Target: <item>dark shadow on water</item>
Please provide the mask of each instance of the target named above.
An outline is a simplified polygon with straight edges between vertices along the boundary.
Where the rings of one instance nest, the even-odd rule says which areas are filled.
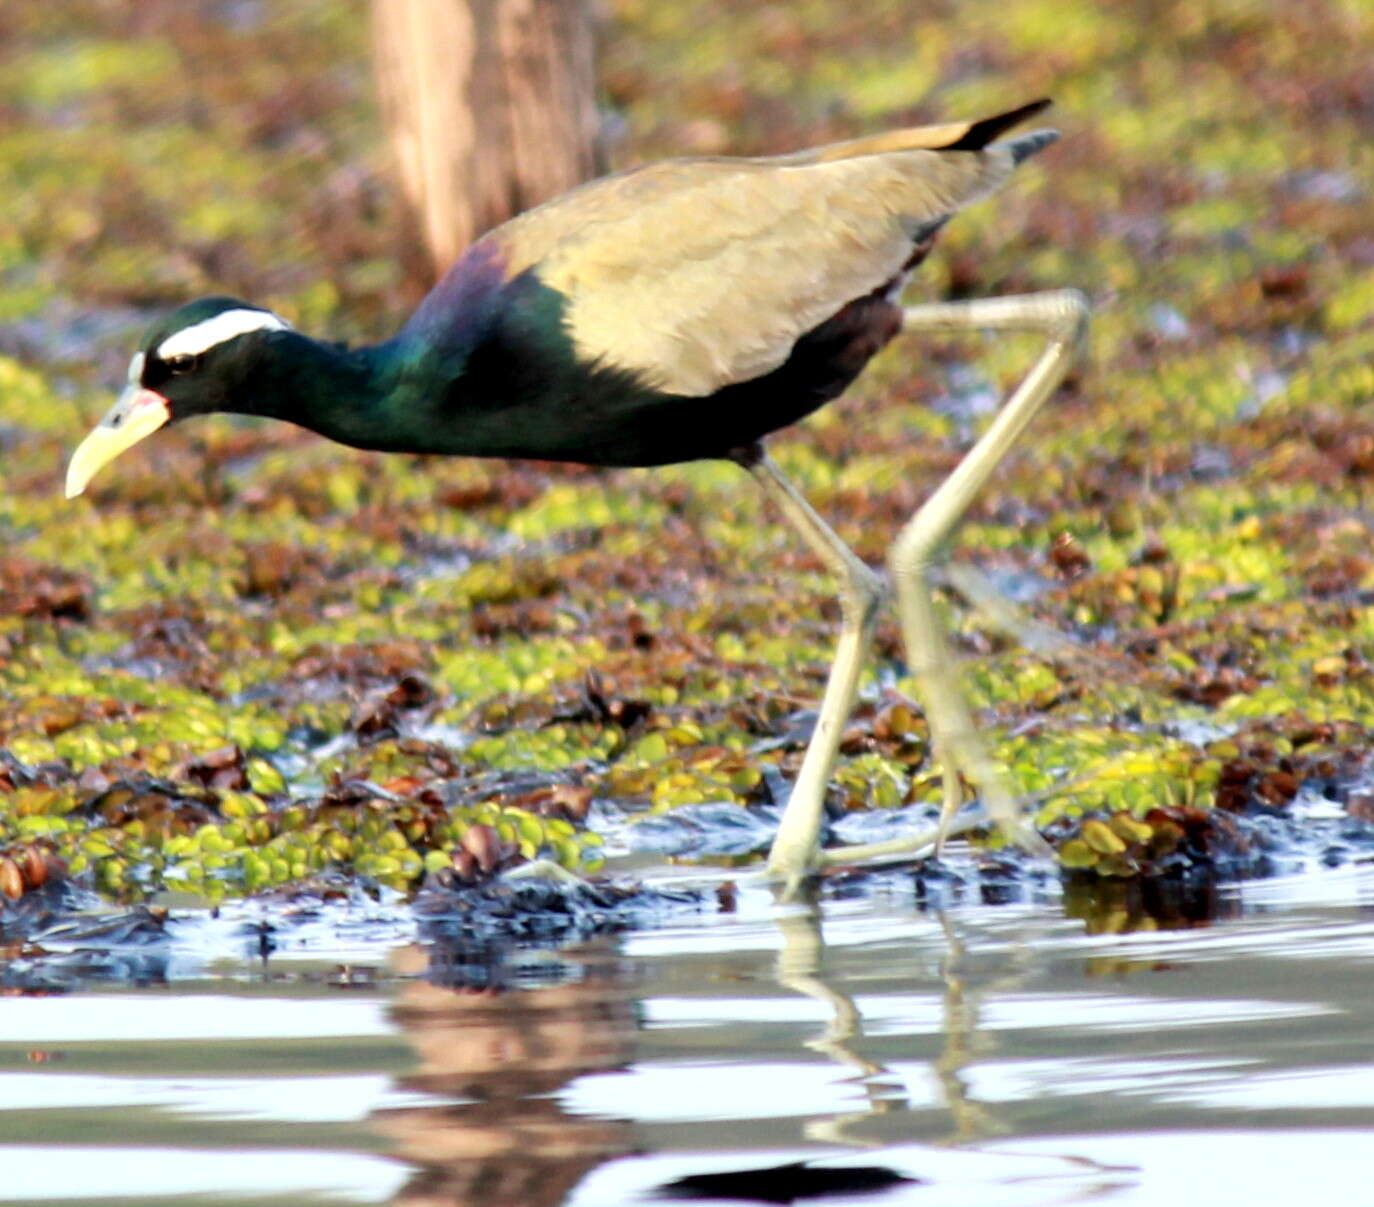
[[[721,1201],[784,1205],[817,1202],[827,1199],[881,1193],[903,1185],[917,1185],[919,1181],[882,1167],[855,1167],[833,1168],[813,1166],[803,1162],[794,1162],[766,1168],[746,1169],[716,1174],[688,1175],[660,1187],[660,1196],[671,1201],[689,1200],[702,1203]]]

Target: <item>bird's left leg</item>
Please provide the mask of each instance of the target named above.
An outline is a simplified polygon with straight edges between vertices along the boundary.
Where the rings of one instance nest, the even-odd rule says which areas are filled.
[[[769,855],[768,870],[781,881],[784,898],[797,896],[806,877],[820,866],[819,844],[826,792],[845,725],[852,710],[865,653],[871,641],[883,586],[881,578],[855,555],[816,512],[760,448],[738,458],[839,582],[843,625],[815,727]]]

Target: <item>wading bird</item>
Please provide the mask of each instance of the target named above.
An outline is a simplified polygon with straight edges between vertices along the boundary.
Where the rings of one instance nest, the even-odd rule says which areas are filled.
[[[769,856],[769,868],[792,891],[824,864],[919,849],[930,835],[838,850],[820,849],[824,798],[883,590],[881,578],[851,552],[766,456],[761,440],[838,396],[898,331],[1028,331],[1044,335],[1046,347],[980,440],[901,531],[888,557],[903,633],[946,787],[941,833],[962,800],[961,776],[975,786],[991,818],[1026,847],[1045,849],[976,731],[938,620],[928,576],[933,555],[1068,367],[1086,325],[1087,305],[1073,290],[904,307],[898,295],[952,214],[998,187],[1018,164],[1056,139],[1052,129],[998,137],[1049,103],[1043,100],[979,121],[906,129],[772,158],[698,158],[660,162],[589,183],[507,222],[472,244],[391,341],[355,350],[306,338],[270,311],[220,296],[189,303],[155,326],[131,361],[126,389],[71,457],[65,490],[77,496],[100,466],[167,423],[199,413],[233,412],[288,420],[348,445],[371,450],[559,460],[606,466],[650,466],[706,458],[730,458],[746,469],[839,581],[843,626],[815,728]]]

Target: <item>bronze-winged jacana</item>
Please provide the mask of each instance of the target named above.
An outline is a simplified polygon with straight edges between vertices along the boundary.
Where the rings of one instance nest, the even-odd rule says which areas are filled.
[[[921,849],[931,835],[836,850],[820,850],[824,798],[882,592],[881,579],[838,538],[766,456],[760,441],[838,396],[898,331],[1030,331],[1045,336],[1046,348],[980,440],[902,530],[888,557],[906,645],[945,781],[944,832],[969,780],[996,822],[1028,848],[1045,849],[977,733],[939,624],[928,578],[931,560],[994,468],[1063,376],[1087,325],[1086,300],[1071,290],[902,308],[898,294],[952,214],[1000,186],[1017,164],[1054,141],[1057,132],[1042,129],[997,141],[999,135],[1049,104],[1042,100],[984,120],[900,130],[775,158],[697,158],[657,163],[589,183],[497,227],[467,250],[391,341],[356,349],[311,340],[268,311],[222,296],[191,302],[154,327],[130,363],[128,386],[71,459],[65,489],[74,497],[106,461],[173,420],[219,410],[288,420],[349,445],[372,450],[560,460],[607,466],[649,466],[705,458],[730,458],[746,468],[840,582],[843,624],[819,716],[768,859],[789,894],[823,864]]]

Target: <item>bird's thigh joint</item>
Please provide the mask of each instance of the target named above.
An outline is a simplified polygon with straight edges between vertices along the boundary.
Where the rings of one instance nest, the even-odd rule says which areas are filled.
[[[843,622],[847,628],[856,628],[865,632],[871,631],[876,624],[883,596],[883,592],[875,592],[865,589],[856,589],[844,592],[841,596],[841,611]]]
[[[865,567],[849,575],[849,594],[861,617],[866,621],[874,615],[885,594],[885,583],[881,576]]]

